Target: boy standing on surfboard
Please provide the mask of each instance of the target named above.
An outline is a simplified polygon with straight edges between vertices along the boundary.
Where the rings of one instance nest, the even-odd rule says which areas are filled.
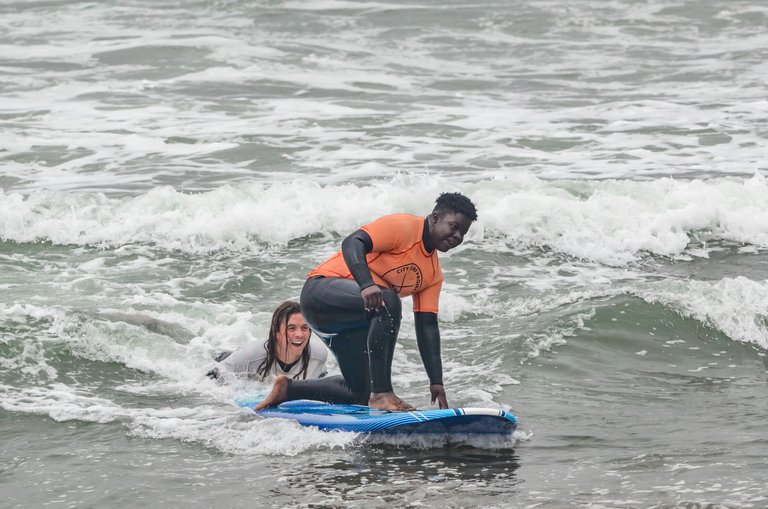
[[[342,243],[341,250],[308,274],[300,300],[305,319],[336,356],[342,375],[314,380],[290,380],[286,377],[278,377],[271,392],[256,410],[290,400],[309,399],[333,403],[360,404],[383,410],[413,410],[412,406],[404,402],[394,393],[391,381],[391,366],[401,319],[401,297],[412,296],[418,347],[430,382],[431,402],[437,401],[440,408],[449,408],[443,385],[439,327],[437,318],[439,298],[443,277],[436,251],[445,252],[458,246],[477,217],[476,207],[468,198],[458,193],[443,193],[438,198],[432,212],[425,218],[408,214],[396,214],[380,218],[349,235]]]

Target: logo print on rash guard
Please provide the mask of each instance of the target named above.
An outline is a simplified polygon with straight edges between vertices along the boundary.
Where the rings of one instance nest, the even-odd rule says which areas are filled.
[[[411,263],[393,269],[383,274],[382,278],[389,284],[391,289],[395,290],[399,294],[405,291],[409,294],[418,292],[422,284],[422,272],[418,265]]]

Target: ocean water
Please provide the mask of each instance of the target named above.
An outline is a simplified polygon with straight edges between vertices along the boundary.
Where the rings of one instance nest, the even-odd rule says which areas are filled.
[[[233,0],[1,1],[0,19],[0,507],[171,507],[732,508],[768,508],[768,170],[765,147],[768,140],[768,5],[759,0],[513,0],[481,1]],[[377,440],[353,434],[321,432],[278,421],[264,421],[232,404],[237,394],[265,392],[262,385],[220,386],[205,378],[213,352],[264,337],[275,304],[298,295],[306,273],[336,249],[345,235],[383,213],[426,214],[443,191],[461,191],[478,204],[479,216],[464,244],[441,258],[446,279],[440,314],[446,387],[451,405],[504,407],[519,417],[520,429],[506,440]],[[418,407],[429,407],[427,381],[417,348],[409,299],[394,364],[396,392]]]

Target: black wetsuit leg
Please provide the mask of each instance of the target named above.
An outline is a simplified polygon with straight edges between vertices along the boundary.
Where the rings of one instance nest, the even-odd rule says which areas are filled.
[[[392,390],[391,379],[391,364],[401,319],[401,305],[399,296],[393,290],[383,289],[385,309],[378,313],[366,313],[358,284],[351,279],[314,277],[306,280],[301,296],[302,314],[313,329],[321,334],[337,334],[326,341],[337,360],[343,376],[343,380],[333,377],[315,380],[291,381],[288,387],[288,399],[315,399],[336,403],[366,403],[371,392],[387,392]]]
[[[371,391],[375,393],[389,392],[393,390],[391,379],[391,368],[396,342],[398,336],[401,319],[401,302],[399,296],[393,291],[388,289],[383,291],[384,306],[372,320],[368,331],[367,340],[369,354],[368,358],[371,376]]]
[[[366,338],[368,333],[367,326],[340,333],[332,338],[327,344],[337,360],[343,376],[335,376],[318,379],[302,380],[289,380],[287,400],[306,399],[316,400],[339,404],[356,404],[367,405],[370,395],[370,373],[367,361],[368,355]]]
[[[352,279],[328,277],[312,277],[305,282],[300,299],[302,313],[312,329],[321,334],[333,335],[344,331],[363,327],[367,328],[373,315],[365,311],[364,304],[359,287]]]

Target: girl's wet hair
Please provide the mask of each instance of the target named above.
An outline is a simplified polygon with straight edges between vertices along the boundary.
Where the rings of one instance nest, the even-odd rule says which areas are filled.
[[[477,220],[477,211],[475,206],[471,200],[460,193],[442,193],[437,199],[433,213],[436,213],[440,215],[446,212],[450,212],[461,213],[473,222]]]
[[[294,301],[285,301],[277,307],[273,313],[269,333],[268,339],[266,344],[267,356],[257,370],[257,374],[262,380],[266,378],[271,371],[273,366],[277,359],[276,353],[277,343],[279,339],[280,326],[284,326],[287,334],[287,328],[289,320],[294,314],[301,313],[301,309],[299,303]],[[306,379],[310,356],[310,346],[307,344],[301,355],[301,371],[293,378],[299,378]]]

